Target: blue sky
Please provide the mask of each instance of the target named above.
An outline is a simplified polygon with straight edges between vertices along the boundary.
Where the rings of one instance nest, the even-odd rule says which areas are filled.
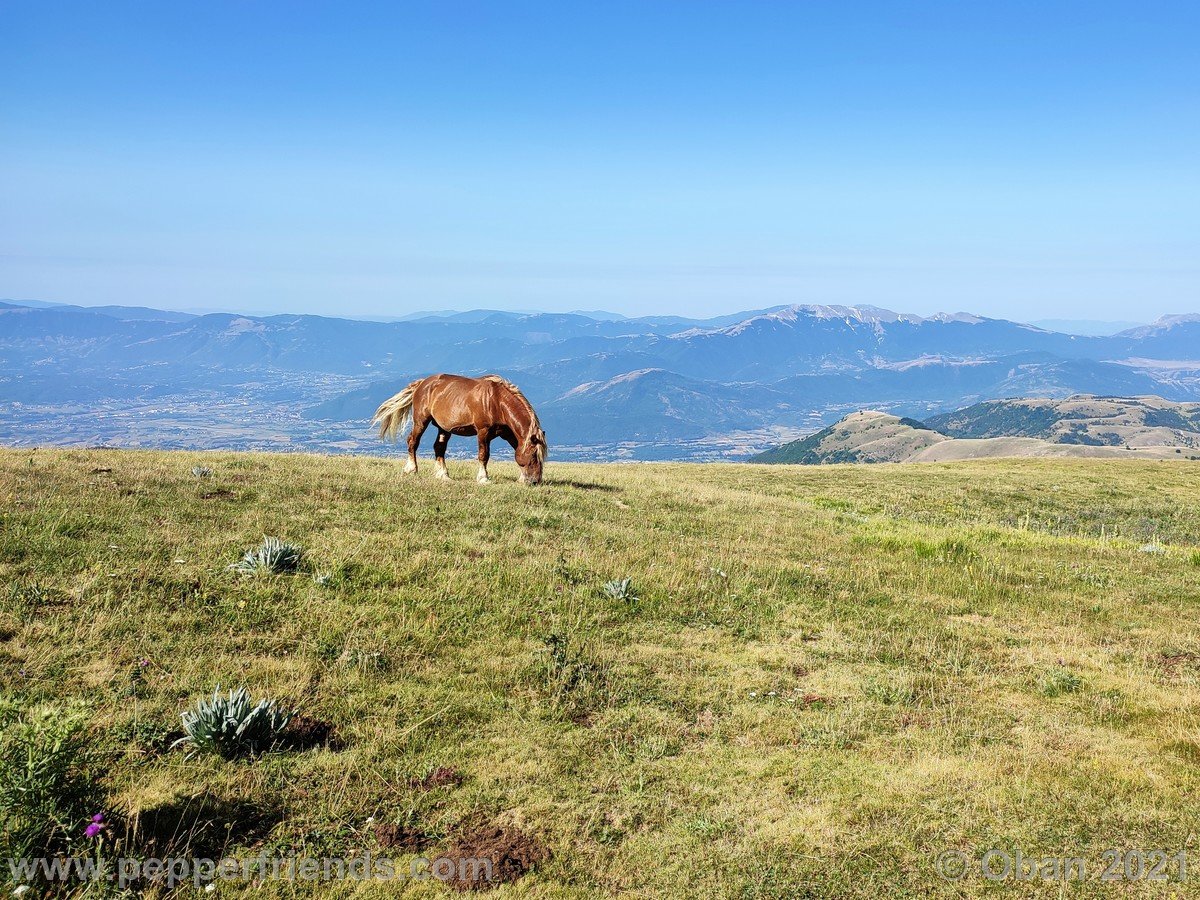
[[[868,303],[922,313],[959,309],[1019,319],[1055,317],[1137,320],[1200,308],[1200,4],[1140,2],[634,3],[209,3],[4,3],[0,8],[7,57],[0,71],[0,296],[74,302],[371,315],[480,307],[710,314],[783,303]]]

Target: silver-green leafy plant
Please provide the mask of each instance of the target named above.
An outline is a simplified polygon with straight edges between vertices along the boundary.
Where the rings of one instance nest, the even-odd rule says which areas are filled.
[[[602,587],[602,591],[608,598],[629,603],[635,603],[640,599],[629,578],[609,580]]]
[[[206,478],[211,476],[212,472],[211,468],[197,465],[192,468],[191,472],[194,477],[201,478]]]
[[[265,536],[260,546],[247,550],[242,559],[228,567],[230,571],[243,575],[286,574],[299,570],[303,555],[303,549],[299,546],[284,541],[276,537]]]
[[[191,753],[215,753],[227,759],[266,752],[280,744],[292,714],[280,708],[274,700],[261,699],[254,703],[245,685],[223,695],[218,685],[211,698],[200,700],[190,709],[183,712],[181,718],[185,735],[172,746],[187,746]]]

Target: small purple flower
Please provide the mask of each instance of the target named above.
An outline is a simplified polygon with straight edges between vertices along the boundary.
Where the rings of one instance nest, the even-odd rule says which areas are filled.
[[[85,834],[87,838],[94,838],[103,830],[104,824],[104,814],[98,813],[92,817],[91,823],[85,828]]]
[[[149,659],[144,659],[139,660],[138,664],[139,668],[143,668],[147,667],[150,663]]]

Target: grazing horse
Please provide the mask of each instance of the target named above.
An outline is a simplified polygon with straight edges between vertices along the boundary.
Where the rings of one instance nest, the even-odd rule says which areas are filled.
[[[379,424],[381,439],[396,439],[405,422],[411,417],[412,429],[408,439],[408,461],[404,470],[405,474],[417,472],[417,450],[424,432],[431,422],[439,430],[434,445],[436,478],[449,479],[444,458],[450,435],[477,436],[479,468],[476,481],[488,484],[487,466],[490,455],[490,442],[498,436],[514,447],[516,461],[522,471],[519,481],[536,486],[542,479],[544,460],[547,454],[546,437],[533,407],[515,385],[497,375],[473,378],[449,374],[437,374],[413,382],[378,407],[372,424]]]

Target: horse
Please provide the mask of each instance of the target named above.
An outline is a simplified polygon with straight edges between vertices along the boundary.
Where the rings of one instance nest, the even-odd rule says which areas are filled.
[[[487,467],[492,439],[500,437],[514,448],[516,462],[521,469],[520,483],[536,485],[542,481],[544,461],[548,452],[545,433],[532,406],[515,384],[495,374],[475,378],[443,373],[416,380],[380,405],[371,424],[378,425],[380,439],[396,439],[406,421],[411,417],[412,429],[408,438],[408,460],[404,469],[405,474],[417,473],[417,452],[423,433],[431,423],[439,430],[434,444],[435,477],[449,480],[445,459],[446,448],[451,435],[477,436],[479,468],[476,479],[480,484],[489,483]]]

